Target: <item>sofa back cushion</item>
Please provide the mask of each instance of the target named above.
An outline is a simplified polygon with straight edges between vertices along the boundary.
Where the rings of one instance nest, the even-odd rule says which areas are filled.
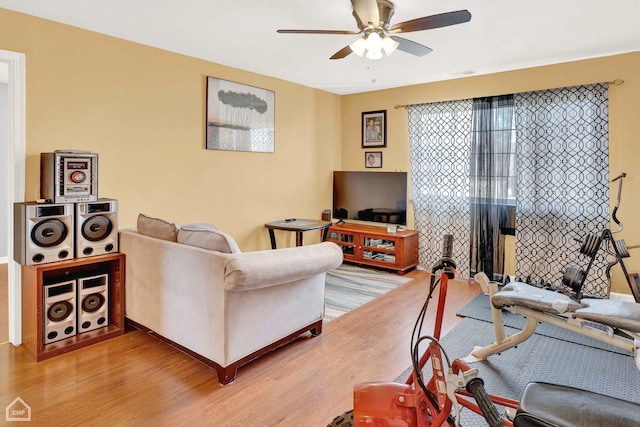
[[[183,244],[199,247],[205,249],[234,254],[241,252],[233,238],[227,234],[214,228],[216,227],[206,228],[201,226],[185,225],[180,228],[177,234],[177,242]]]
[[[137,231],[141,234],[160,239],[176,242],[178,231],[180,227],[175,223],[148,215],[140,213],[137,220]]]
[[[181,227],[189,228],[194,229],[215,230],[217,230],[217,226],[216,228],[213,224],[205,223],[190,223],[188,224],[183,224]]]

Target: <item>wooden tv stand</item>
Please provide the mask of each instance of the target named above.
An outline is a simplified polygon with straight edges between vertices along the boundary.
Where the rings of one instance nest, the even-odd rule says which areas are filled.
[[[345,261],[352,263],[393,270],[402,275],[418,265],[418,232],[414,230],[405,230],[394,233],[388,233],[386,227],[380,227],[356,224],[343,223],[330,226],[327,240],[338,244],[342,249]]]
[[[22,266],[22,323],[23,345],[37,362],[124,334],[125,329],[124,318],[125,255],[121,253],[102,255],[44,264],[27,266]],[[54,284],[82,277],[89,277],[100,274],[108,274],[109,278],[108,295],[108,324],[103,327],[74,335],[62,340],[44,344],[44,328],[43,321],[47,315],[43,299],[43,285]],[[79,303],[76,298],[76,310]]]

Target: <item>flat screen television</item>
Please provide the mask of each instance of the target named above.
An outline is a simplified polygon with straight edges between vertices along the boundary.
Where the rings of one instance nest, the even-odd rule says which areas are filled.
[[[353,220],[390,224],[407,225],[407,172],[342,171],[333,171],[333,192],[332,215],[334,219],[346,221]]]

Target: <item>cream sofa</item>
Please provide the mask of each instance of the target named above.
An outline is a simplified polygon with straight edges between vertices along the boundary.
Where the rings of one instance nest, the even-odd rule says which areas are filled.
[[[124,229],[119,232],[119,248],[126,256],[125,315],[130,324],[153,333],[191,355],[215,368],[221,385],[234,381],[238,367],[284,344],[308,330],[315,335],[321,333],[324,310],[325,272],[342,264],[342,252],[337,245],[327,242],[307,246],[242,253],[231,237],[209,225],[198,224],[179,226],[174,223],[140,214],[137,229]]]

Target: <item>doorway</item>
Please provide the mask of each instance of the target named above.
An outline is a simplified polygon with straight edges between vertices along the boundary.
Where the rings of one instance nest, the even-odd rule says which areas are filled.
[[[0,315],[7,319],[8,331],[8,341],[17,347],[22,342],[21,331],[21,275],[20,266],[13,261],[13,202],[24,201],[25,185],[25,167],[26,153],[25,130],[25,55],[21,53],[8,51],[0,50],[0,62],[7,71],[7,114],[8,142],[0,154],[5,157],[7,167],[2,169],[3,178],[0,182],[7,182],[0,191],[6,194],[6,202],[0,207],[3,211],[2,215],[3,229],[6,233],[7,248],[6,269],[0,269],[0,284],[6,291],[6,305],[0,299]],[[3,279],[6,270],[6,282]],[[1,312],[5,306],[7,311]],[[0,322],[1,328],[4,323]]]
[[[8,275],[7,264],[8,260],[7,237],[8,230],[7,221],[5,217],[8,211],[8,175],[4,173],[0,177],[0,182],[2,185],[0,188],[0,295],[0,344],[4,343],[8,341],[8,304],[7,300],[8,292]],[[0,61],[0,170],[7,171],[8,151],[8,68],[6,63]]]
[[[0,266],[0,345],[7,343],[9,339],[9,327],[8,323],[9,319],[8,308],[8,264],[3,262]]]

